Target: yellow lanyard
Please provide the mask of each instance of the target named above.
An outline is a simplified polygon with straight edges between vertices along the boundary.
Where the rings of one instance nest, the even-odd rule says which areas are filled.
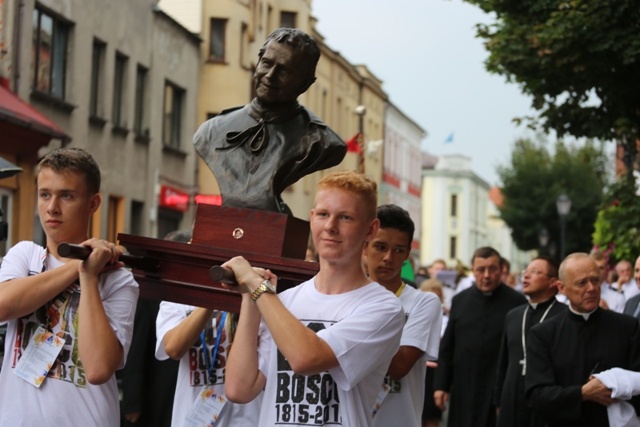
[[[395,293],[395,294],[399,298],[402,293],[406,285],[405,281],[404,283],[403,281],[401,285]]]

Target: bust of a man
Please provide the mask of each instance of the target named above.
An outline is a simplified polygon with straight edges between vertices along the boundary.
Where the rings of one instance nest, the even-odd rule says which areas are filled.
[[[202,124],[194,136],[194,146],[213,172],[219,184],[223,205],[280,212],[291,214],[290,210],[280,197],[283,190],[304,176],[340,164],[346,153],[346,143],[316,116],[297,102],[298,96],[306,91],[315,80],[315,70],[321,52],[313,39],[298,29],[280,28],[270,34],[259,53],[259,59],[254,75],[256,97],[248,105],[227,110]]]

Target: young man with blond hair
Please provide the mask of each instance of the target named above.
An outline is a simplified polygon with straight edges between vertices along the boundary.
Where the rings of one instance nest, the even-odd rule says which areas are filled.
[[[255,269],[242,257],[233,258],[223,265],[233,270],[242,296],[241,313],[234,343],[227,361],[225,387],[225,393],[230,400],[243,403],[250,401],[264,389],[260,426],[291,425],[320,425],[371,426],[373,406],[391,359],[398,349],[403,321],[402,307],[398,299],[379,284],[372,281],[364,274],[360,261],[365,242],[373,237],[378,230],[376,184],[366,176],[352,172],[335,172],[326,176],[319,182],[310,220],[313,242],[319,256],[320,271],[312,279],[277,295],[273,286],[277,278],[269,270]]]

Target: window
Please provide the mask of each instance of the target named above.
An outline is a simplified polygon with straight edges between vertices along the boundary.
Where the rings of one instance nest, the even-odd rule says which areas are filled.
[[[455,218],[456,216],[457,218],[457,194],[453,194],[451,195],[450,204],[450,216]]]
[[[94,39],[93,45],[92,60],[91,88],[90,91],[90,117],[103,117],[103,101],[102,86],[103,88],[102,80],[104,57],[106,49],[106,44],[98,39]]]
[[[144,215],[144,202],[135,200],[132,200],[130,210],[131,208],[130,219],[130,233],[136,235],[143,235]]]
[[[295,12],[288,12],[282,11],[280,15],[280,27],[294,28],[296,27],[296,23],[297,13]]]
[[[178,149],[180,148],[180,143],[182,106],[185,93],[184,90],[166,81],[165,88],[163,118],[163,145]]]
[[[108,203],[107,237],[107,240],[111,242],[117,242],[117,234],[124,231],[124,217],[123,200],[121,197],[113,196],[109,196]]]
[[[136,135],[148,138],[149,136],[149,130],[146,119],[145,110],[147,78],[148,70],[144,67],[138,64],[136,74],[135,112],[134,123],[134,128]]]
[[[45,93],[60,99],[65,100],[66,59],[70,24],[36,7],[33,13],[33,57],[32,67],[33,87],[34,91]]]
[[[211,25],[210,32],[210,41],[209,60],[219,62],[225,62],[225,36],[227,19],[211,18],[210,25]]]
[[[119,128],[126,128],[127,124],[125,120],[124,101],[126,86],[126,69],[128,58],[120,53],[116,53],[115,62],[114,85],[112,115],[112,122],[114,127]]]
[[[450,236],[450,240],[449,257],[451,259],[457,259],[457,237],[455,236]]]
[[[181,212],[170,209],[160,207],[158,210],[157,227],[157,238],[161,238],[164,239],[170,232],[175,231],[180,229],[180,226],[183,215]]]

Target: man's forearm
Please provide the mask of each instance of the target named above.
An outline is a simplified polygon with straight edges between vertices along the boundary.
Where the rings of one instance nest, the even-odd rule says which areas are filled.
[[[16,278],[0,284],[0,321],[5,321],[18,318],[33,312],[45,304],[50,301],[71,284],[78,278],[78,265],[80,261],[73,260],[53,270],[50,270],[33,276]]]
[[[81,293],[78,311],[78,345],[79,355],[89,382],[93,384],[101,384],[108,381],[113,375],[122,362],[123,356],[123,349],[113,329],[108,320],[99,291],[97,277],[81,277]]]
[[[277,296],[272,294],[260,296],[256,303],[273,338],[280,352],[284,355],[295,374],[311,375],[323,372],[338,365],[334,352],[324,340],[318,337],[316,333],[298,320],[281,302]]]
[[[226,364],[225,383],[225,393],[230,400],[239,403],[247,403],[257,396],[264,386],[264,376],[260,374],[258,363],[258,335],[261,318],[260,314],[249,294],[243,294],[242,299],[241,311],[235,335]]]
[[[164,335],[163,342],[166,354],[173,359],[178,360],[185,354],[197,339],[201,332],[211,320],[212,310],[204,308],[197,308],[179,324],[170,330]]]

